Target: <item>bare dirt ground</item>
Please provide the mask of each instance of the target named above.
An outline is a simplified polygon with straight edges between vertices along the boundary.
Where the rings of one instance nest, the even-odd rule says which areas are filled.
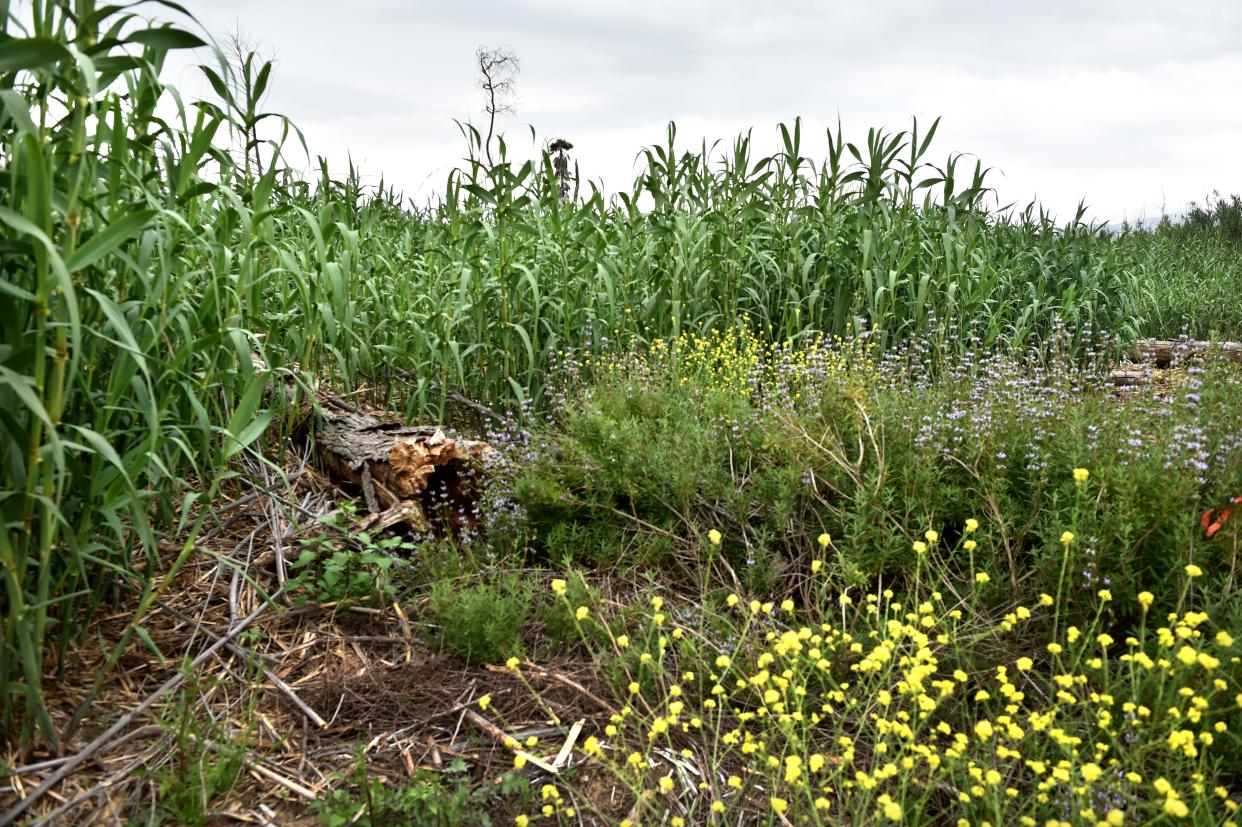
[[[122,593],[69,656],[63,675],[48,674],[52,711],[58,731],[64,732],[101,674],[103,679],[83,721],[59,750],[5,755],[10,770],[0,802],[5,810],[29,797],[85,750],[90,754],[29,806],[17,822],[57,824],[125,824],[161,812],[175,784],[235,757],[245,763],[237,784],[213,801],[206,824],[317,824],[309,805],[328,790],[357,778],[359,763],[365,761],[367,777],[398,785],[426,770],[440,772],[454,763],[477,790],[513,771],[513,753],[501,740],[538,738],[531,755],[552,764],[576,722],[605,720],[610,710],[587,659],[522,664],[520,675],[507,668],[469,664],[430,650],[398,603],[385,607],[265,604],[261,595],[278,589],[278,557],[287,559],[299,538],[323,530],[316,518],[332,509],[339,492],[303,460],[286,469],[287,483],[268,475],[268,487],[239,491],[218,509],[224,516],[197,543],[190,561],[164,590],[142,626],[163,658],[133,634],[111,670],[104,673],[105,661],[127,630],[136,596]],[[500,797],[482,799],[500,824],[507,805]],[[493,701],[485,712],[477,704],[485,693]],[[535,776],[545,771],[532,764],[522,771]],[[593,730],[580,727],[574,737],[586,738]],[[170,559],[181,548],[168,545]]]

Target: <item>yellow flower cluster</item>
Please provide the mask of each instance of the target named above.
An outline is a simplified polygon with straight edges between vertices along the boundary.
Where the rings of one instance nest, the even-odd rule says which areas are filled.
[[[684,385],[693,375],[706,379],[708,388],[749,397],[760,388],[783,392],[786,401],[795,402],[801,398],[810,384],[833,385],[845,390],[860,389],[876,375],[875,343],[867,338],[818,335],[809,341],[778,343],[762,340],[748,326],[733,326],[705,334],[685,333],[672,340],[657,339],[650,346],[649,355],[655,363],[673,363]]]
[[[1212,627],[1207,612],[1180,609],[1153,629],[1145,625],[1153,595],[1139,594],[1144,626],[1118,642],[1101,623],[1102,611],[1086,627],[1066,626],[1036,654],[1024,641],[1053,624],[1058,607],[1049,595],[991,619],[968,596],[951,599],[935,590],[898,596],[888,589],[866,595],[834,594],[824,579],[812,602],[826,611],[812,618],[792,601],[748,601],[731,594],[721,605],[679,613],[657,596],[646,610],[625,612],[630,624],[600,656],[626,670],[624,703],[579,749],[594,765],[609,769],[633,794],[637,824],[726,814],[729,823],[897,822],[931,811],[972,824],[1133,824],[1210,812],[1213,824],[1231,824],[1237,802],[1213,776],[1218,751],[1236,728],[1242,697],[1231,676],[1239,671],[1232,634]],[[717,643],[667,620],[710,610],[729,633]],[[1006,639],[1025,652],[1007,661],[983,665],[979,652],[1006,650]],[[916,544],[931,549],[940,537],[928,530]],[[707,769],[692,777],[685,766]],[[1102,591],[1100,607],[1113,598]],[[978,531],[972,520],[964,534]]]

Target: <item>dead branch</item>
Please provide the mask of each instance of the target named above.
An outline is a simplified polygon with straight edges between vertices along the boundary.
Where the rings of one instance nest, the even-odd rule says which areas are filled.
[[[198,667],[245,630],[271,605],[265,600],[252,612],[236,624],[224,635],[197,656],[187,668],[179,671],[167,680],[136,707],[125,714],[120,719],[71,758],[65,762],[33,791],[0,815],[0,824],[11,824],[33,804],[40,799],[81,764],[101,749],[107,746],[135,720],[153,706],[156,701],[181,685],[188,673]]]

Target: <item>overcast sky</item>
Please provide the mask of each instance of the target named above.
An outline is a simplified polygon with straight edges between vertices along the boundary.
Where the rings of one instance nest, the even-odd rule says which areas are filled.
[[[807,153],[822,158],[825,128],[841,119],[847,140],[864,141],[869,126],[903,129],[914,114],[923,122],[944,116],[931,154],[939,163],[950,151],[974,154],[997,171],[991,181],[1002,204],[1037,199],[1064,216],[1085,198],[1095,217],[1114,220],[1177,210],[1213,189],[1242,192],[1242,2],[1238,0],[1080,0],[990,0],[777,0],[763,5],[748,0],[587,2],[583,0],[431,3],[396,0],[188,0],[204,28],[217,36],[238,27],[277,59],[267,108],[289,115],[304,131],[312,152],[341,165],[349,154],[372,181],[383,175],[409,195],[424,198],[437,190],[466,150],[453,119],[485,122],[473,54],[477,46],[507,46],[522,59],[515,114],[501,123],[517,154],[531,153],[530,125],[543,140],[564,136],[573,142],[582,173],[612,189],[628,187],[639,148],[663,140],[666,122],[675,120],[686,148],[753,129],[757,150],[776,149],[778,123],[802,115]],[[206,92],[187,61],[171,64],[171,79],[190,93]]]

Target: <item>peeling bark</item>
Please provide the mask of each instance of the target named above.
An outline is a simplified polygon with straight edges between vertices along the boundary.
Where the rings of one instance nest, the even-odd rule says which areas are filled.
[[[330,399],[322,401],[317,447],[325,469],[333,478],[358,489],[366,502],[368,514],[357,527],[364,530],[376,530],[403,523],[418,531],[427,531],[438,518],[455,528],[471,522],[476,494],[474,487],[483,458],[495,452],[488,443],[450,438],[437,426],[406,426],[396,422],[382,422],[369,415]]]

